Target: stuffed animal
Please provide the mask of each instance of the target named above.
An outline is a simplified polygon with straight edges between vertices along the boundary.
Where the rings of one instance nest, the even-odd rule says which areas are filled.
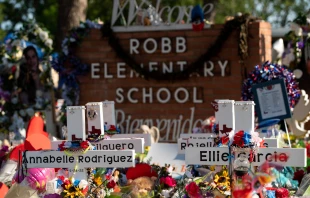
[[[158,178],[154,177],[151,177],[143,176],[138,178],[137,178],[133,180],[128,180],[128,184],[130,185],[132,190],[130,195],[131,195],[132,198],[141,197],[146,197],[150,196],[150,194],[154,187],[155,180]]]
[[[136,128],[135,133],[140,134],[151,134],[152,139],[152,143],[157,143],[159,141],[160,135],[159,129],[157,127],[153,126],[150,129],[147,125],[143,125],[139,128],[141,129],[137,129]]]

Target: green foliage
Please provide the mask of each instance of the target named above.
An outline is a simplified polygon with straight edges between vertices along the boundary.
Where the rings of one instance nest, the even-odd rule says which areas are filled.
[[[309,13],[310,4],[309,0],[259,0],[213,0],[215,1],[207,0],[179,0],[175,1],[169,0],[161,0],[161,7],[165,6],[184,5],[195,5],[199,4],[202,5],[211,2],[217,2],[215,8],[216,10],[215,23],[219,23],[224,24],[226,16],[235,16],[238,12],[245,13],[250,13],[254,16],[259,17],[272,23],[276,28],[277,26],[284,27],[288,22],[290,17],[294,18],[299,13]],[[38,24],[43,24],[50,31],[52,39],[57,32],[58,24],[58,15],[59,1],[55,0],[0,0],[0,20],[1,22],[0,39],[4,37],[7,32],[20,27],[20,24],[31,19],[35,19]],[[88,0],[87,18],[91,20],[100,19],[104,22],[110,22],[112,13],[113,0]],[[148,0],[156,7],[157,0]],[[176,11],[173,15],[177,15]],[[126,2],[124,0],[119,2]]]

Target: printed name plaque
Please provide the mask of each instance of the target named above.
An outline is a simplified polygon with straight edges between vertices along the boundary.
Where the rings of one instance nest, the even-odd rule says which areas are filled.
[[[213,147],[214,145],[214,138],[210,133],[209,135],[201,136],[191,136],[188,138],[179,138],[178,141],[178,154],[185,154],[185,150],[190,147],[197,147],[195,148],[204,147]]]
[[[94,151],[90,150],[83,154],[72,156],[67,155],[62,151],[28,151],[23,153],[24,158],[23,159],[23,164],[27,164],[27,168],[72,168],[76,163],[78,166],[78,168],[82,168],[95,167],[101,168],[110,167],[117,167],[122,168],[135,166],[134,159],[135,153],[133,150],[111,151]]]
[[[137,153],[144,153],[144,139],[142,138],[137,138],[133,139],[127,138],[124,138],[120,139],[111,139],[103,140],[96,142],[92,143],[92,145],[96,147],[97,150],[133,150]]]
[[[288,166],[299,167],[306,167],[307,163],[306,149],[302,148],[296,148],[292,149],[288,148],[260,148],[255,155],[252,164],[254,166],[258,166],[262,165],[266,161],[274,163],[278,163],[282,165]],[[209,165],[229,165],[229,152],[228,147],[212,147],[210,148],[187,148],[185,152],[185,160],[186,164]]]
[[[132,138],[143,138],[145,142],[144,141],[144,146],[151,146],[152,144],[151,139],[151,135],[149,134],[115,134],[111,136],[111,139],[117,139]]]
[[[92,145],[96,147],[96,150],[133,150],[137,153],[144,153],[144,139],[142,138],[137,138],[133,139],[127,138],[124,138],[120,139],[111,139],[103,140],[96,142],[91,142]],[[54,150],[58,150],[59,145],[67,141],[61,140],[57,140],[59,141],[52,141],[51,144],[51,149]]]

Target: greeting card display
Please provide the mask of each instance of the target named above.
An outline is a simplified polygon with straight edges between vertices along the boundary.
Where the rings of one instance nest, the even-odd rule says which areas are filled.
[[[283,119],[290,118],[291,116],[291,111],[285,84],[284,79],[278,79],[276,80],[268,81],[264,83],[256,84],[252,86],[252,91],[254,96],[254,100],[256,105],[255,111],[256,110],[259,122],[270,119],[276,119],[276,118],[281,120]]]

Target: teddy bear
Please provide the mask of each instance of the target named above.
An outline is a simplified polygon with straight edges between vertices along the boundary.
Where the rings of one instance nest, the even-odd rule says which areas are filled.
[[[132,186],[131,187],[131,192],[130,194],[131,198],[146,197],[150,196],[151,191],[153,190],[155,181],[156,181],[157,177],[153,177],[144,176],[137,178],[133,180],[128,180],[128,185]]]

